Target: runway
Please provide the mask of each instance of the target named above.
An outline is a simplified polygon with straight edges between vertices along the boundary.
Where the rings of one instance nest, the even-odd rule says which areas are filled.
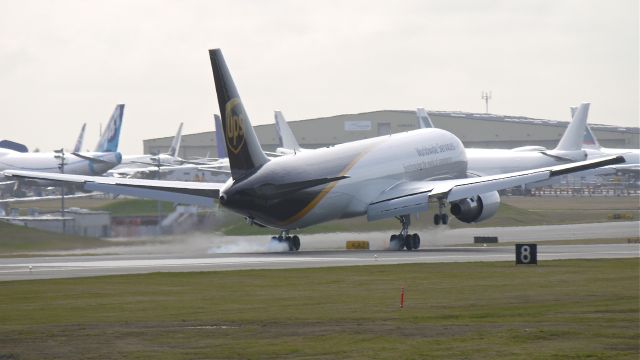
[[[514,246],[502,246],[500,247],[445,247],[414,251],[303,251],[295,253],[229,254],[209,254],[196,256],[148,255],[111,255],[32,258],[12,258],[0,259],[0,281],[81,277],[159,272],[220,271],[231,270],[268,269],[287,269],[346,266],[449,262],[508,261],[515,261]],[[538,244],[538,252],[539,266],[543,266],[544,261],[562,259],[633,258],[640,258],[640,244],[577,245],[550,245]]]

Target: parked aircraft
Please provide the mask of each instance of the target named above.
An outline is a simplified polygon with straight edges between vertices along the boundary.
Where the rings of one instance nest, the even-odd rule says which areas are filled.
[[[154,155],[150,154],[138,155],[124,155],[121,164],[111,172],[116,173],[121,172],[124,173],[128,173],[135,172],[137,168],[153,166],[164,166],[179,165],[185,163],[186,161],[178,157],[181,141],[183,124],[181,122],[173,139],[172,144],[168,152]]]
[[[270,160],[262,150],[221,52],[216,49],[209,51],[219,107],[222,116],[226,147],[229,155],[231,178],[225,183],[207,183],[122,179],[61,174],[46,174],[24,171],[6,171],[9,176],[63,181],[82,184],[85,189],[199,205],[213,206],[215,198],[221,205],[245,217],[248,223],[280,229],[280,236],[272,239],[287,242],[291,250],[299,250],[300,240],[297,235],[290,236],[290,231],[337,219],[366,215],[370,221],[394,217],[400,221],[402,228],[399,234],[390,235],[391,248],[412,250],[420,248],[420,236],[409,232],[411,214],[426,211],[430,198],[450,203],[452,214],[462,221],[468,223],[481,221],[494,215],[500,204],[499,190],[580,170],[624,162],[620,156],[497,175],[467,178],[467,157],[462,143],[455,135],[440,129],[419,129],[398,134],[367,139],[276,158]]]
[[[274,114],[276,131],[278,136],[280,146],[276,150],[276,155],[287,155],[294,154],[306,150],[300,147],[291,129],[287,123],[281,111],[275,111]]]
[[[89,175],[99,175],[119,164],[121,160],[121,155],[117,150],[124,106],[121,104],[116,106],[105,131],[102,135],[94,152],[87,152],[75,151],[64,154],[64,173],[68,174]],[[0,171],[12,169],[18,170],[60,173],[62,171],[60,154],[55,152],[20,152],[0,147]],[[42,182],[37,182],[33,185],[47,185]]]
[[[614,173],[620,175],[626,173],[638,174],[640,171],[640,149],[610,148],[602,147],[587,124],[582,143],[582,147],[585,151],[588,159],[595,159],[607,156],[611,156],[620,155],[624,157],[626,162],[623,164],[613,165],[598,169],[595,173],[602,175],[610,173]],[[577,110],[577,107],[571,107],[571,115],[574,116]]]

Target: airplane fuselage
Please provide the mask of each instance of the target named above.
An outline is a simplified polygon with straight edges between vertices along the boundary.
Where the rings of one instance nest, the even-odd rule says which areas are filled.
[[[352,142],[273,159],[265,164],[244,180],[228,180],[221,192],[221,203],[232,210],[260,224],[281,229],[297,229],[335,219],[366,215],[368,205],[386,189],[401,181],[422,180],[436,180],[466,177],[467,164],[465,151],[461,142],[455,135],[440,129],[419,129],[413,131]],[[287,184],[297,184],[319,178],[337,178],[343,176],[347,178],[300,190],[287,192]]]
[[[4,149],[0,149],[0,172],[8,169],[57,173],[62,172],[59,168],[60,160],[56,158],[57,153],[22,153]],[[119,162],[121,157],[120,153],[98,153],[89,152],[81,154],[91,157],[103,160],[106,162],[91,161],[77,157],[69,153],[65,155],[64,173],[82,175],[99,175],[110,169]]]

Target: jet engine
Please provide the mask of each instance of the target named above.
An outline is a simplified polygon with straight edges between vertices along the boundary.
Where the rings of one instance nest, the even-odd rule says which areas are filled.
[[[487,219],[496,214],[500,204],[500,198],[497,191],[481,194],[473,197],[451,202],[451,214],[453,215],[459,220],[466,223],[479,222]]]

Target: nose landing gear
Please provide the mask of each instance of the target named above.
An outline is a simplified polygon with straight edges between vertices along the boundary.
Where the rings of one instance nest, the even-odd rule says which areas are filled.
[[[391,235],[390,239],[390,243],[389,250],[402,250],[405,248],[408,250],[416,250],[420,248],[420,238],[417,233],[409,234],[410,215],[403,215],[396,217],[401,223],[402,227],[400,234],[395,234]]]

